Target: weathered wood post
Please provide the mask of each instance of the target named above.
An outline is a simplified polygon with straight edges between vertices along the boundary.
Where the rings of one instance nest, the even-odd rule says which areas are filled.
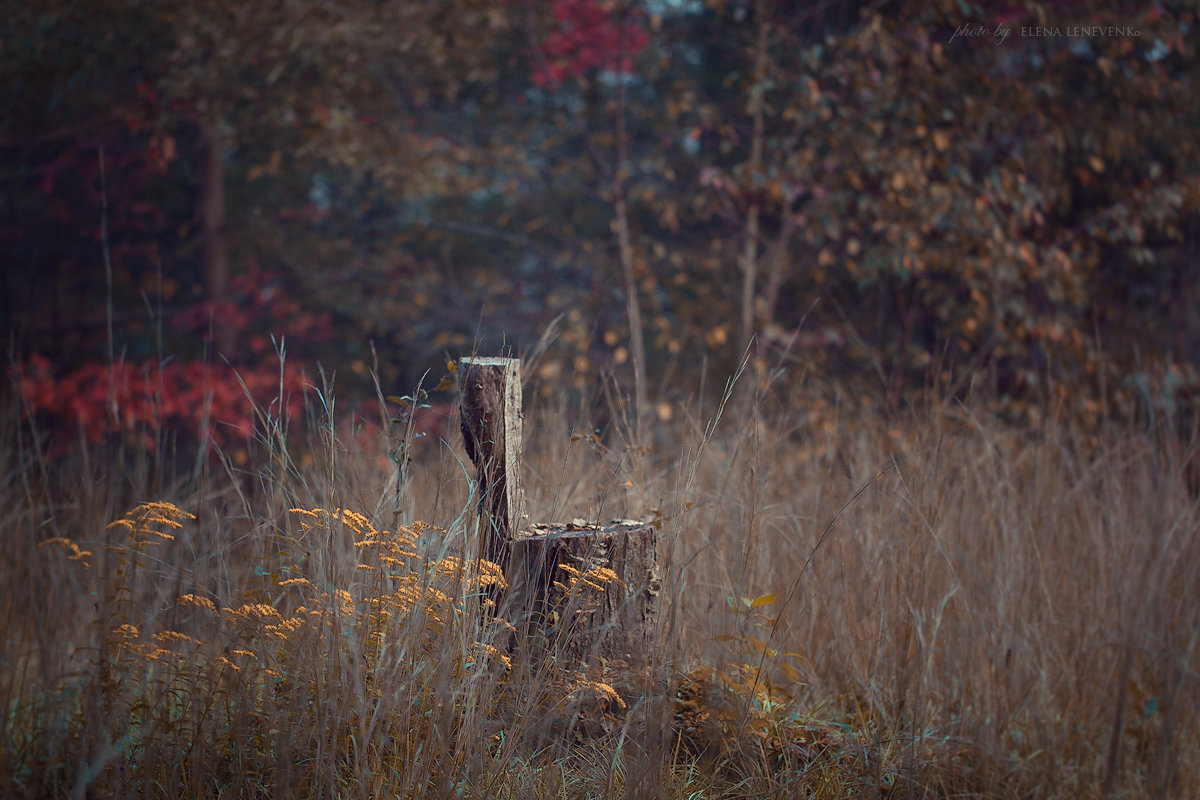
[[[466,452],[476,466],[483,526],[482,556],[504,566],[510,587],[498,601],[501,613],[525,635],[547,643],[560,663],[575,663],[599,657],[634,664],[644,663],[653,651],[663,600],[658,528],[651,523],[624,519],[603,524],[576,519],[564,524],[526,523],[520,477],[522,430],[520,360],[501,358],[465,358],[460,360],[461,424]]]
[[[483,540],[479,551],[482,557],[507,568],[507,543],[524,522],[523,494],[520,482],[522,445],[522,392],[519,360],[508,358],[461,358],[460,363],[460,425],[467,454],[476,467]]]

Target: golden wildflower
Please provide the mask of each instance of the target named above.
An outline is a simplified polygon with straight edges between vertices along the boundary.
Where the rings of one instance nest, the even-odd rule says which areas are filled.
[[[190,593],[178,598],[177,603],[182,606],[193,605],[204,608],[211,612],[215,613],[216,609],[214,603],[208,598]]]
[[[161,644],[169,642],[183,642],[197,645],[201,644],[199,641],[187,635],[177,631],[169,630],[154,635],[152,639]]]
[[[450,596],[440,590],[433,588],[427,588],[426,593],[427,605],[448,605],[451,601]]]
[[[139,630],[137,626],[126,623],[112,628],[112,633],[117,637],[129,641],[136,639],[139,635]]]
[[[274,635],[282,639],[287,639],[290,634],[304,626],[304,620],[297,618],[290,618],[283,620],[277,624],[264,625],[264,631]]]
[[[306,578],[300,577],[279,581],[277,585],[281,587],[296,586],[300,586],[311,589],[317,588]]]
[[[424,522],[418,521],[412,525],[412,532],[416,536],[410,544],[423,553],[435,553],[442,549],[449,536],[448,530]]]
[[[412,528],[406,527],[401,527],[391,534],[390,540],[397,545],[405,547],[415,547],[418,536],[422,526],[427,524],[417,521]]]
[[[69,552],[68,560],[77,561],[83,564],[86,569],[91,566],[85,559],[93,554],[91,551],[81,549],[76,543],[69,539],[64,537],[51,538],[40,543],[39,547],[52,544],[57,545]]]
[[[497,648],[487,643],[481,642],[476,642],[476,649],[482,653],[485,658],[495,659],[504,667],[506,671],[511,669],[512,665],[512,660],[510,656]]]
[[[338,509],[334,515],[334,519],[339,519],[344,524],[350,527],[356,532],[373,536],[377,533],[365,515],[346,509]]]
[[[462,580],[468,589],[474,589],[484,586],[495,586],[502,589],[508,587],[502,568],[493,562],[481,559],[469,563],[456,556],[448,556],[436,563],[435,572],[436,576],[446,581],[453,581]]]
[[[134,507],[123,518],[110,523],[107,527],[111,529],[119,527],[126,529],[135,547],[139,548],[146,545],[160,543],[155,540],[171,541],[175,536],[157,528],[163,527],[177,531],[183,527],[183,520],[196,519],[195,515],[185,511],[170,503],[162,502],[149,502]]]
[[[612,583],[621,584],[622,582],[617,574],[609,568],[601,567],[597,567],[587,572],[585,576],[589,580],[605,584]]]
[[[331,512],[319,507],[310,510],[298,508],[289,509],[290,513],[303,517],[299,522],[306,533],[319,525],[328,526],[336,522],[344,525],[367,540],[379,535],[365,515],[348,509],[336,509]]]
[[[584,572],[570,565],[560,563],[557,568],[569,576],[566,584],[556,581],[553,585],[566,593],[571,593],[583,586],[599,592],[605,591],[608,584],[622,584],[620,578],[613,570],[603,567],[596,567]]]
[[[137,507],[129,514],[142,513],[150,513],[173,519],[196,519],[195,515],[180,509],[172,503],[159,501],[161,502],[148,502]]]
[[[597,591],[602,592],[606,590],[606,587],[602,584],[597,583],[586,578],[580,579],[579,584],[588,587]]]
[[[587,680],[579,680],[568,696],[568,702],[576,702],[587,701],[598,702],[603,705],[615,707],[622,710],[626,708],[626,704],[615,689],[609,684],[597,681]]]
[[[477,568],[479,573],[478,580],[479,586],[495,586],[501,589],[507,588],[507,584],[502,567],[497,563],[484,559],[480,559],[477,563]]]
[[[145,515],[141,521],[145,526],[154,525],[163,525],[170,528],[177,529],[182,529],[182,523],[168,517],[155,513],[151,513]]]
[[[403,587],[389,596],[394,606],[405,612],[412,611],[415,607],[420,598],[420,590],[413,587]]]
[[[279,611],[272,606],[266,604],[256,603],[245,604],[236,609],[224,609],[229,616],[252,620],[269,618],[278,619],[283,618]]]
[[[162,648],[153,648],[155,649],[145,651],[144,658],[149,661],[154,661],[166,663],[168,657],[170,657],[174,654],[170,651]]]

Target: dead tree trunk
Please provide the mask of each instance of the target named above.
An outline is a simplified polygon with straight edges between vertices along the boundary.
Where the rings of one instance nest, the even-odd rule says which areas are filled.
[[[515,625],[525,644],[534,643],[561,663],[576,663],[601,658],[640,665],[654,651],[663,599],[658,529],[654,524],[629,520],[600,524],[577,519],[565,524],[525,523],[520,477],[522,426],[519,360],[499,358],[473,358],[460,360],[461,426],[467,454],[476,466],[482,531],[481,556],[504,567],[510,586],[497,600],[500,614]]]
[[[225,192],[223,172],[223,149],[220,122],[213,120],[202,124],[200,137],[203,148],[203,170],[201,178],[200,214],[202,226],[203,273],[207,298],[217,316],[212,322],[215,352],[231,359],[235,358],[236,330],[218,315],[229,314],[233,302],[225,204]]]

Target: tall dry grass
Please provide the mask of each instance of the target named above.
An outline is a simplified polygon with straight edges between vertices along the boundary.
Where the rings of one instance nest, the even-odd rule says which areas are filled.
[[[828,386],[799,382],[780,400],[682,408],[643,442],[571,434],[588,426],[574,406],[541,403],[527,410],[526,486],[534,519],[650,517],[670,549],[669,594],[660,662],[653,674],[627,675],[618,665],[562,666],[511,644],[512,630],[485,612],[484,570],[470,560],[474,528],[468,466],[458,441],[412,443],[399,498],[385,453],[396,446],[384,436],[362,452],[330,393],[314,393],[310,420],[263,419],[252,466],[219,468],[207,459],[172,474],[142,457],[92,451],[69,463],[48,463],[13,397],[4,400],[0,638],[0,788],[13,797],[600,797],[1200,797],[1200,541],[1197,505],[1183,478],[1190,447],[1165,431],[1112,424],[1084,430],[1050,415],[1040,426],[1015,428],[970,407],[934,402],[904,414],[881,414]]]

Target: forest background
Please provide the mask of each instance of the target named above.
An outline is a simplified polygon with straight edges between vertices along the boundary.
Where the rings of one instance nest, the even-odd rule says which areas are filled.
[[[1195,4],[1172,0],[1047,2],[691,0],[0,1],[0,313],[7,379],[0,391],[0,709],[0,784],[17,797],[178,796],[449,797],[1200,797],[1199,540],[1200,168]],[[655,672],[616,663],[560,668],[529,654],[567,639],[570,626],[514,640],[478,608],[484,564],[463,557],[479,542],[471,470],[453,429],[456,358],[509,350],[523,358],[526,422],[522,470],[531,520],[646,518],[668,544]]]
[[[286,383],[298,402],[322,365],[345,399],[373,398],[372,369],[387,392],[409,391],[427,370],[462,352],[526,351],[557,320],[538,373],[544,392],[593,387],[614,376],[640,412],[665,418],[680,399],[719,390],[746,353],[760,386],[771,368],[844,380],[886,411],[931,388],[939,397],[976,397],[1018,422],[1035,422],[1047,400],[1080,420],[1115,414],[1150,420],[1188,406],[1195,391],[1200,315],[1197,57],[1192,6],[1175,2],[845,3],[553,0],[452,0],[442,3],[293,0],[272,3],[8,2],[0,38],[0,328],[30,409],[70,441],[101,441],[147,421],[192,431],[206,414],[229,446],[251,430],[250,405],[227,360],[251,391],[279,392],[279,347],[287,347]]]

